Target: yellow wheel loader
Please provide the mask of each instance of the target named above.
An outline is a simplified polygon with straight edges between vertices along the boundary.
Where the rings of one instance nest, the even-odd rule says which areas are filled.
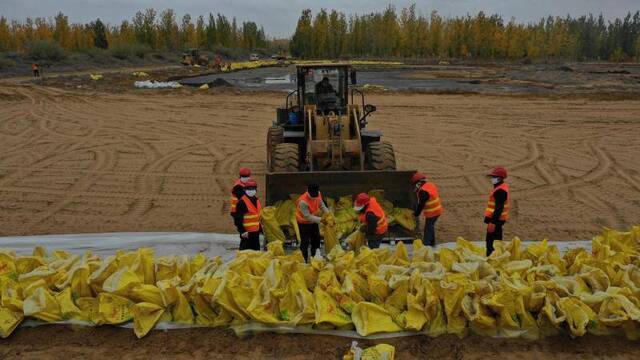
[[[338,198],[347,195],[354,195],[372,190],[384,190],[385,197],[397,207],[412,208],[417,200],[410,180],[415,171],[398,171],[393,147],[391,143],[382,140],[382,131],[367,129],[368,119],[377,107],[365,103],[363,92],[357,87],[356,72],[349,64],[296,65],[297,89],[287,95],[284,107],[277,109],[277,119],[267,132],[267,146],[266,203],[270,205],[290,198],[290,194],[300,194],[306,191],[306,186],[311,183],[318,183],[324,197]]]

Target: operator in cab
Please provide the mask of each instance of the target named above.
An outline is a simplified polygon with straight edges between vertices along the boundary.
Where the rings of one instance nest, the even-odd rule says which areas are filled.
[[[316,95],[323,95],[330,94],[335,95],[336,93],[335,89],[333,87],[330,82],[328,77],[324,76],[322,80],[315,85],[315,91]]]

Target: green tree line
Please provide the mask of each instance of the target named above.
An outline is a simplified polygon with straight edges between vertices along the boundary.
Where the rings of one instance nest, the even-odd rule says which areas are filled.
[[[322,9],[313,16],[311,10],[303,10],[290,43],[291,55],[302,58],[374,57],[379,58],[466,58],[494,60],[542,59],[627,61],[633,59],[640,60],[640,12],[629,13],[622,19],[607,20],[602,16],[587,15],[578,17],[548,17],[532,23],[519,23],[512,19],[506,22],[498,15],[490,15],[480,12],[474,16],[469,15],[460,17],[444,18],[435,11],[428,16],[416,13],[416,6],[412,5],[397,12],[395,7],[389,5],[384,11],[361,15],[346,15],[335,10],[329,11]]]
[[[207,17],[199,16],[194,19],[187,13],[179,19],[171,8],[158,13],[153,9],[147,9],[136,13],[132,19],[123,21],[116,25],[105,24],[99,19],[89,24],[71,24],[67,16],[60,12],[53,18],[28,18],[24,21],[10,20],[0,15],[0,51],[26,51],[31,44],[38,41],[53,41],[68,51],[81,51],[92,47],[106,49],[114,45],[127,44],[141,45],[157,51],[178,51],[196,47],[212,50],[220,47],[252,49],[268,47],[269,43],[263,28],[250,20],[238,24],[235,18],[228,18],[224,15],[210,13]]]

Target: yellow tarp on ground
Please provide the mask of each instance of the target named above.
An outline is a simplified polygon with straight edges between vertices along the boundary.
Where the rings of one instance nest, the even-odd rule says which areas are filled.
[[[335,245],[326,258],[315,258],[307,265],[298,251],[286,255],[281,241],[271,241],[266,252],[247,250],[238,252],[236,258],[225,263],[218,258],[178,256],[154,257],[153,250],[144,248],[134,251],[121,251],[102,259],[90,253],[79,255],[36,248],[31,256],[20,256],[9,250],[0,250],[0,337],[8,337],[25,317],[53,323],[72,319],[86,321],[97,325],[133,322],[135,334],[142,338],[160,321],[217,327],[253,322],[275,325],[310,325],[319,329],[354,329],[361,335],[402,331],[416,331],[431,336],[444,334],[519,337],[532,339],[562,333],[572,336],[621,334],[635,340],[640,334],[640,225],[624,232],[608,229],[593,239],[591,251],[573,249],[561,254],[557,247],[544,241],[526,246],[517,238],[509,242],[496,242],[494,254],[486,258],[483,249],[463,239],[458,239],[454,249],[442,248],[435,252],[416,239],[411,257],[404,244],[391,248],[371,249],[360,245],[356,253]]]

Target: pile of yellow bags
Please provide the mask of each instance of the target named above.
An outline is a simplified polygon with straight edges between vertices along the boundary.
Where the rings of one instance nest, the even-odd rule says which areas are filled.
[[[287,238],[297,237],[299,240],[299,231],[295,216],[296,206],[295,201],[300,196],[292,193],[289,200],[276,202],[273,206],[264,207],[262,211],[262,225],[267,242],[276,241],[283,241]],[[331,238],[330,241],[345,239],[356,231],[360,225],[357,212],[353,208],[353,200],[351,195],[342,197],[336,201],[325,196],[324,200],[327,206],[334,214],[330,220],[331,224],[331,236],[335,235],[335,239]],[[412,210],[404,208],[395,208],[391,202],[385,199],[383,190],[370,190],[369,195],[377,197],[387,216],[389,225],[398,225],[412,232],[416,229],[416,223]],[[328,238],[324,233],[326,225],[320,228],[326,244]],[[335,243],[326,247],[328,253]]]
[[[450,333],[462,336],[471,333],[483,335],[535,338],[564,332],[573,337],[588,334],[623,334],[630,338],[638,338],[640,322],[640,225],[625,233],[607,229],[592,240],[592,251],[576,248],[561,254],[557,247],[544,241],[525,246],[516,238],[509,242],[496,242],[494,253],[488,258],[483,255],[485,250],[463,239],[458,239],[455,249],[442,248],[437,252],[415,240],[411,257],[402,242],[394,249],[361,247],[358,252],[344,250],[335,245],[326,258],[315,258],[307,265],[298,250],[286,255],[280,240],[269,243],[265,252],[247,250],[238,252],[236,258],[226,263],[202,255],[155,257],[152,249],[144,248],[131,252],[119,251],[105,258],[99,258],[90,252],[80,255],[36,248],[31,256],[20,256],[9,250],[0,250],[0,336],[8,337],[24,318],[53,322],[72,320],[97,325],[133,322],[135,334],[141,338],[160,321],[216,327],[256,322],[275,325],[310,326],[319,329],[355,330],[362,336],[384,332],[414,331],[433,336]]]

